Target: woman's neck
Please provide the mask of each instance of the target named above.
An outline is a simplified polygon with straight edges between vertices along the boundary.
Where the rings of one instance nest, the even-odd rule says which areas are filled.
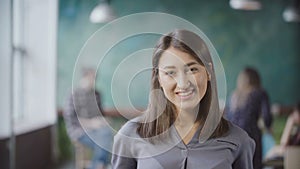
[[[189,109],[183,109],[177,108],[176,112],[177,116],[176,119],[175,124],[177,123],[179,125],[194,124],[194,122],[195,122],[199,112],[198,113],[199,107],[200,106],[196,106],[196,107]]]
[[[193,126],[194,122],[195,124],[196,119],[189,116],[185,117],[182,117],[187,115],[180,115],[178,116],[177,117],[175,122],[175,126],[181,128],[185,128]]]
[[[181,111],[178,115],[174,124],[175,124],[175,127],[179,135],[184,143],[187,144],[191,141],[195,133],[200,125],[200,124],[197,120],[197,113],[193,113],[189,112]]]
[[[188,110],[177,110],[177,115],[175,123],[175,126],[179,128],[188,128],[192,127],[195,123],[197,119],[198,114],[198,110],[199,110],[197,106],[196,108]]]

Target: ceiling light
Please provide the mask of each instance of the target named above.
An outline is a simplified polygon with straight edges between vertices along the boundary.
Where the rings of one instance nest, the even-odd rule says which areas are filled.
[[[109,22],[115,19],[116,18],[115,14],[113,10],[107,1],[101,1],[93,10],[90,15],[90,21],[93,23],[104,23]]]
[[[300,22],[300,2],[299,0],[295,0],[297,1],[294,1],[293,5],[291,5],[288,7],[283,11],[283,17],[284,21],[289,22]]]
[[[233,9],[244,10],[260,10],[262,6],[261,2],[254,0],[230,0],[230,5]]]

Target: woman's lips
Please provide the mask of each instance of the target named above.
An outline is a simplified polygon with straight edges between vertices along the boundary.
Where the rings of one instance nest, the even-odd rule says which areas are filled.
[[[180,91],[176,92],[176,95],[180,97],[179,98],[182,100],[185,100],[191,98],[193,96],[194,92],[194,90],[183,90],[185,91]]]

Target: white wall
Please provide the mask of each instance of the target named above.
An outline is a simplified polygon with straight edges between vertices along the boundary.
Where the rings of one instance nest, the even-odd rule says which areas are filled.
[[[11,53],[10,42],[11,44],[10,35],[10,30],[11,32],[10,23],[10,9],[9,0],[1,0],[0,3],[0,38],[0,91],[0,138],[2,138],[8,136],[10,132],[10,122],[9,118],[10,112],[10,58]]]
[[[6,28],[0,31],[1,60],[0,64],[1,72],[1,81],[0,92],[5,91],[5,94],[0,95],[1,106],[0,107],[1,114],[0,123],[0,138],[9,135],[9,99],[10,95],[9,90],[10,82],[2,83],[2,81],[7,81],[10,77],[8,73],[9,68],[10,48],[10,40],[7,36],[10,30],[14,30],[14,44],[25,49],[26,52],[22,57],[19,52],[15,52],[14,60],[19,62],[16,67],[20,66],[19,75],[15,80],[17,83],[15,91],[22,89],[14,95],[14,114],[19,114],[16,116],[14,129],[16,134],[26,133],[55,123],[56,119],[56,67],[57,43],[56,39],[57,35],[57,25],[58,7],[57,0],[15,0],[14,6],[16,10],[14,10],[16,29],[12,29],[8,26],[10,21],[7,15],[1,14],[9,9],[9,0],[0,1],[0,9],[1,17],[4,15],[6,20],[1,19],[1,27]],[[1,35],[6,33],[6,37]]]

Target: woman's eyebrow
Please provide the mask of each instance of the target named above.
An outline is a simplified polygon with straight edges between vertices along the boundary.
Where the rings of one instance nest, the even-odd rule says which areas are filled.
[[[197,62],[196,62],[192,61],[194,62],[190,62],[184,65],[186,66],[184,67],[188,67],[194,65],[201,65]],[[167,66],[163,67],[163,69],[174,69],[177,67],[173,66]]]
[[[163,67],[163,69],[175,69],[177,67],[173,66],[167,66]]]
[[[191,62],[186,64],[187,67],[197,64],[200,64],[197,62]]]

